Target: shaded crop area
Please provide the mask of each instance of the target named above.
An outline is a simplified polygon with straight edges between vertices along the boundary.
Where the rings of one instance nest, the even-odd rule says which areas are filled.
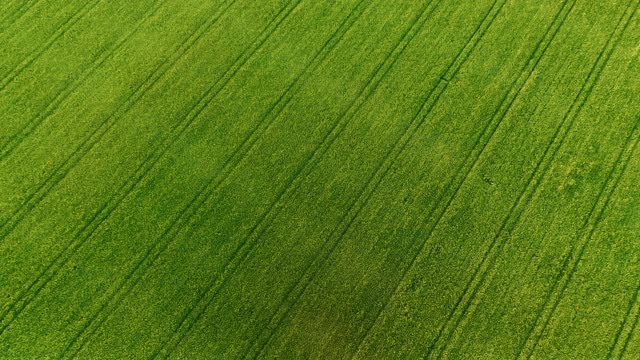
[[[161,359],[277,358],[282,359],[637,359],[640,353],[640,84],[640,0],[585,1],[481,0],[474,1],[294,0],[6,0],[0,8],[0,358]]]

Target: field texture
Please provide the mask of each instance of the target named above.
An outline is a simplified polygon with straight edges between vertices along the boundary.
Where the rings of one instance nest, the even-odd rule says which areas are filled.
[[[237,358],[292,359],[640,359],[640,0],[76,0],[0,0],[0,359],[233,359]]]

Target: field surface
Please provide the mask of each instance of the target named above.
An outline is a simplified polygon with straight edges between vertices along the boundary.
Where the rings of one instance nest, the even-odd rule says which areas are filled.
[[[240,359],[640,359],[640,0],[468,0],[6,0],[0,2],[0,359]]]

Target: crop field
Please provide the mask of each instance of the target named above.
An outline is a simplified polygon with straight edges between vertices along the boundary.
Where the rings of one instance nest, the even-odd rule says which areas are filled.
[[[640,0],[135,0],[5,0],[0,2],[0,359],[346,359],[640,359],[640,4]]]

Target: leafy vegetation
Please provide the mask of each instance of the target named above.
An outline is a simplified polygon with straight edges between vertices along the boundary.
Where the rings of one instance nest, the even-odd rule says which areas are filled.
[[[451,1],[167,0],[115,1],[10,0],[0,5],[0,203],[0,353],[2,358],[408,358],[547,358],[551,359],[634,358],[640,351],[639,302],[640,166],[640,0],[594,2],[511,0]]]

